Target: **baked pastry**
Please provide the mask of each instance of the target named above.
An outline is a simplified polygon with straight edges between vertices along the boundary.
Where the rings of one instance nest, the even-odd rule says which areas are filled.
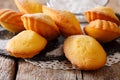
[[[102,6],[98,7],[97,7],[93,9],[89,10],[85,12],[85,16],[88,22],[89,22],[93,21],[97,19],[110,21],[116,23],[118,26],[120,23],[120,22],[116,15],[115,16],[115,12],[110,8],[106,7],[100,7]]]
[[[93,38],[89,36],[85,35],[73,35],[75,36],[71,36],[67,38],[64,42],[64,46],[63,47],[65,55],[70,62],[76,67],[81,70],[95,70],[100,68],[104,66],[106,62],[106,53],[100,44]]]
[[[42,12],[42,4],[37,0],[14,0],[14,1],[16,5],[20,11],[20,12],[25,13],[38,13]]]
[[[54,39],[59,36],[60,33],[58,28],[55,23],[48,15],[41,13],[37,13],[35,14],[24,14],[21,18],[24,24],[24,27],[28,30],[32,30],[38,33],[42,36],[46,38],[47,40],[51,40]]]
[[[35,32],[30,30],[25,30],[27,31],[23,31],[19,33],[19,34],[15,36],[10,40],[8,42],[6,45],[6,49],[8,53],[12,56],[19,58],[31,58],[37,54],[44,49],[47,43],[47,40]]]
[[[21,31],[24,30],[23,22],[21,21],[21,17],[23,14],[18,12],[12,11],[14,10],[6,9],[1,9],[0,12],[0,23],[2,26],[3,27],[9,31],[13,32],[17,32],[16,33]]]
[[[109,42],[119,37],[120,37],[120,28],[114,23],[109,21],[101,20],[96,20],[89,23],[89,24],[84,27],[84,29],[85,33],[89,35],[90,36],[94,37],[96,39],[101,42],[105,42],[103,43],[108,42]]]
[[[75,14],[74,16],[71,12],[65,11],[60,11],[54,10],[45,6],[43,6],[43,13],[44,13],[50,16],[55,22],[59,28],[62,34],[67,37],[67,36],[79,34],[82,34],[82,32],[79,21],[76,19]]]

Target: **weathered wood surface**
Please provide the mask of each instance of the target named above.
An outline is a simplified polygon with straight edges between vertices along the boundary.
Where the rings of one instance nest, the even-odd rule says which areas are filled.
[[[83,80],[120,80],[120,62],[116,64],[115,64],[110,67],[105,67],[98,70],[92,71],[83,71]]]
[[[75,70],[60,70],[46,69],[42,69],[29,63],[23,61],[19,61],[18,66],[19,64],[18,69],[17,76],[16,80],[76,80],[76,75]],[[81,80],[83,79],[78,79]]]
[[[14,59],[8,57],[2,56],[0,54],[0,80],[14,80],[16,73],[15,75],[16,65]]]
[[[17,71],[17,76],[16,80],[120,80],[120,63],[114,64],[113,66],[109,67],[105,67],[98,70],[92,71],[88,71],[72,70],[58,70],[46,69],[42,69],[29,63],[23,61],[19,61],[18,72]]]

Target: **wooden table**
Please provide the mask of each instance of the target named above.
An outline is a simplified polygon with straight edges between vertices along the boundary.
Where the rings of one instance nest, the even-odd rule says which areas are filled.
[[[1,55],[0,56],[0,80],[120,80],[120,62],[111,66],[112,67],[104,67],[98,70],[93,71],[89,71],[73,70],[60,70],[46,69],[42,69],[29,63],[24,61],[24,60],[12,58],[13,57],[8,57]],[[10,8],[15,9],[17,10],[16,6],[14,4],[13,0],[0,0],[0,9],[3,8]],[[110,0],[109,4],[107,6],[111,7],[112,8],[117,12],[120,13],[120,0]]]

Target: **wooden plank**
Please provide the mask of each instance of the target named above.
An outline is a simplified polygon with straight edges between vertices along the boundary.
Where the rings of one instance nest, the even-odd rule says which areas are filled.
[[[120,80],[120,62],[116,64],[115,64],[110,67],[105,67],[98,70],[92,71],[83,71],[83,80]]]
[[[23,61],[19,61],[18,71],[16,80],[76,80],[76,74],[75,70],[60,70],[46,69],[42,69],[29,63]],[[83,79],[78,79],[81,80]]]
[[[0,80],[14,80],[15,76],[15,71],[16,67],[15,69],[16,65],[14,59],[7,57],[1,56],[0,54]]]
[[[83,76],[82,71],[78,70],[76,70],[76,80],[83,80]]]

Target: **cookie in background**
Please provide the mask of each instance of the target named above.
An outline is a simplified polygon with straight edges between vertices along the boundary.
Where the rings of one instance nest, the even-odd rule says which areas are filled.
[[[73,13],[72,13],[68,11],[60,11],[52,9],[46,6],[43,6],[43,13],[44,13],[49,16],[54,20],[61,32],[65,37],[67,37],[71,35],[82,34],[82,32],[81,27],[79,22]]]
[[[119,37],[120,37],[120,29],[117,24],[109,21],[103,20],[94,20],[96,21],[91,21],[89,24],[84,27],[84,30],[87,35],[91,36],[100,42],[103,43],[109,42]]]
[[[36,32],[48,40],[52,40],[56,38],[60,35],[60,32],[57,26],[53,20],[51,19],[52,18],[47,15],[42,13],[36,13],[34,14],[24,14],[21,18],[24,24],[25,29],[30,30],[32,30]]]
[[[101,7],[96,7],[92,9],[85,12],[85,16],[88,22],[89,22],[93,21],[97,19],[110,21],[116,23],[118,25],[120,25],[120,21],[119,20],[115,14],[115,13],[111,8],[107,7],[99,6]]]
[[[37,0],[14,0],[14,1],[20,12],[25,13],[41,13],[42,11],[42,4]]]
[[[8,31],[17,33],[23,30],[24,30],[23,21],[22,23],[21,17],[23,14],[19,12],[13,11],[15,10],[7,9],[1,9],[0,12],[0,24],[1,24],[3,28],[7,29]]]

